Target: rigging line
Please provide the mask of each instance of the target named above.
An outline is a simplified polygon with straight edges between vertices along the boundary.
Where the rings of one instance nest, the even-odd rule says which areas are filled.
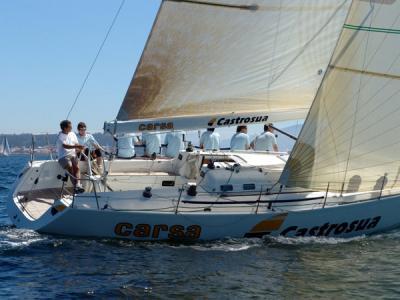
[[[365,115],[357,120],[357,124],[359,124],[368,117],[370,117],[370,114],[374,112],[388,102],[393,99],[393,97],[397,95],[398,94],[400,90],[397,90],[390,96],[384,100],[368,111],[363,113]],[[380,93],[383,88],[377,91],[373,96],[367,99],[367,100],[368,101],[363,103],[363,110],[365,110],[365,106]],[[348,122],[346,121],[336,127],[336,131],[338,132],[342,131],[346,131],[345,130],[341,130],[341,129],[346,127],[343,126],[348,124]],[[370,129],[368,127],[364,127],[364,129],[360,130],[357,131],[357,135],[358,134],[362,133]],[[387,116],[392,114],[396,112],[398,109],[394,110],[391,110],[387,115],[383,116],[382,117],[382,118],[386,118]],[[350,139],[346,139],[342,140],[338,145],[339,146],[347,142]],[[351,122],[351,119],[347,120]],[[343,136],[338,136],[340,137],[344,136],[342,135]]]
[[[380,73],[365,71],[358,71],[361,72],[367,75],[385,77],[392,79],[399,79],[394,77],[396,77],[396,75],[388,75],[384,73]],[[380,46],[377,49],[367,65],[367,67],[368,67],[374,57],[383,44],[383,41]],[[399,57],[398,55],[386,72],[387,73],[393,66]],[[400,16],[400,13],[396,18],[392,25],[396,24]],[[366,86],[368,83],[370,79],[368,79],[362,87]],[[341,91],[345,91],[350,84],[350,83],[345,86],[347,87]],[[342,67],[343,71],[351,71],[350,69],[348,70]],[[383,86],[377,93],[385,87],[389,82]],[[341,92],[337,98],[341,97],[340,96],[343,92]],[[357,93],[353,96],[359,95],[359,93]],[[343,123],[339,126],[339,127],[343,126]],[[384,39],[385,40],[387,36],[387,34]],[[372,97],[368,99],[373,99],[373,97]],[[336,69],[341,69],[340,67]],[[357,51],[354,52],[357,53]],[[344,105],[347,106],[347,104]],[[378,11],[380,10],[379,8]],[[329,94],[330,90],[328,93]]]
[[[384,44],[384,42],[388,36],[387,34],[386,34],[383,39],[379,46],[374,53],[371,58],[369,64],[367,64],[367,69],[369,66],[369,65],[373,60],[375,56],[379,51],[380,49]],[[394,27],[398,20],[400,16],[400,14],[399,13],[393,23],[391,24],[391,28]],[[352,58],[356,55],[357,55],[358,51],[354,51]],[[392,63],[392,64],[386,72],[387,72],[390,70],[394,63]],[[342,97],[341,96],[343,92],[342,92],[337,96],[340,97]],[[365,84],[365,85],[368,84],[369,80],[367,80]],[[350,83],[347,86],[346,84],[346,88],[341,91],[345,91],[347,87]],[[377,14],[380,12],[380,8],[379,7]],[[331,87],[331,90],[327,93],[329,94],[332,89]],[[333,65],[332,63],[330,66]],[[339,67],[338,69],[340,69]]]
[[[328,65],[337,65],[337,64],[343,56],[347,50],[354,41],[357,36],[359,32],[355,31],[350,37],[343,48],[341,49],[339,53],[335,59],[333,59],[333,54],[331,60]],[[372,10],[371,9],[361,22],[360,24],[363,25],[367,21],[370,14],[371,14]],[[361,41],[356,50],[352,56],[351,59],[358,53],[358,48],[362,46],[362,41]],[[343,33],[343,28],[342,31],[338,40],[338,42],[342,39]],[[353,7],[354,3],[352,3],[349,12],[353,10]],[[333,88],[331,88],[326,92],[327,96]],[[360,4],[359,2],[358,5],[354,10],[356,12]],[[330,74],[332,73],[328,72],[332,70],[328,68],[327,72],[326,73]],[[332,84],[332,85],[336,82],[336,78],[335,80]],[[381,10],[379,6],[378,11]],[[337,49],[335,49],[334,53],[335,53]],[[347,16],[346,21],[348,18]],[[322,82],[321,85],[322,87]]]
[[[324,153],[325,159],[320,160],[319,163],[319,168],[315,168],[314,171],[315,171],[326,168],[330,165],[328,164],[330,163],[321,165],[322,162],[329,161],[331,158],[330,153],[333,153],[328,151]],[[366,153],[360,154],[356,156],[353,155],[352,158],[357,158],[362,156],[363,155],[370,154],[382,149],[384,149],[395,144],[400,144],[400,141],[394,143],[386,145],[383,147],[374,150],[370,150]],[[379,133],[371,138],[371,137],[367,140],[365,140],[355,145],[353,145],[353,149],[356,147],[366,143],[370,143],[377,137],[381,136],[382,134],[383,133]],[[386,130],[383,134],[387,134],[391,131],[399,130],[400,126],[398,125],[395,126],[390,128]],[[397,113],[400,109],[395,109],[397,110],[391,111],[391,115],[393,113]],[[335,161],[338,163],[346,162],[346,160],[342,160],[340,161]],[[382,117],[382,118],[386,119],[388,115],[386,115]],[[343,156],[345,152],[341,152],[340,155]],[[395,94],[398,94],[400,91],[399,89]],[[307,160],[303,161],[307,163]],[[391,98],[394,96],[396,95],[392,95]]]
[[[365,116],[360,119],[358,119],[358,123],[363,120],[370,115],[368,114],[371,113],[377,109],[378,107],[392,99],[395,95],[399,93],[400,90],[397,90],[394,94],[385,99],[382,103],[378,104],[375,108],[371,109],[369,112],[365,113]],[[380,92],[382,90],[391,82],[391,78],[389,78],[389,81],[385,84],[380,89],[376,91],[376,93],[369,98],[364,101],[364,106],[372,101]],[[386,72],[388,72],[394,65],[396,61],[400,58],[400,53],[394,60]],[[339,125],[336,129],[336,131],[337,131],[344,126],[347,122]],[[368,130],[368,128],[364,128],[366,129],[357,132],[358,134]],[[339,145],[343,144],[349,140],[347,139],[342,141],[342,142],[337,145]],[[393,113],[393,109],[389,114],[384,116],[385,118],[389,115]],[[354,97],[358,95],[358,93],[355,94],[351,97],[355,96]],[[342,110],[344,110],[347,105],[346,104]],[[363,87],[367,84],[365,84],[361,87]],[[369,82],[369,80],[366,81]]]
[[[279,12],[277,25],[276,30],[274,37],[273,46],[273,50],[272,57],[275,57],[276,51],[276,47],[278,36],[280,32],[281,19],[282,9],[282,0],[280,2],[279,8]],[[268,108],[270,111],[270,97],[272,80],[274,79],[275,71],[274,72],[275,64],[275,59],[272,60],[272,64],[270,67],[271,73],[268,79],[267,101]]]
[[[337,8],[329,18],[325,24],[311,37],[309,41],[307,41],[299,52],[285,67],[280,73],[278,76],[273,79],[270,83],[272,85],[277,80],[284,74],[285,74],[288,69],[296,62],[299,57],[301,57],[311,44],[323,31],[331,22],[334,18],[344,6],[346,3],[346,1],[342,1],[344,2],[337,7]]]
[[[353,171],[368,170],[370,173],[372,168],[373,169],[381,167],[388,165],[389,166],[393,165],[394,161],[391,161],[387,162],[380,162],[376,164],[368,166],[356,167],[350,169],[349,171],[355,172]],[[346,170],[342,170],[340,171],[336,171],[320,173],[310,176],[316,178],[320,178],[324,176],[339,174],[346,172]],[[372,175],[363,175],[365,179],[366,178],[371,178],[374,176]],[[332,183],[341,183],[344,181],[329,181]],[[370,183],[374,181],[372,180],[367,180],[369,181],[365,181],[365,183]],[[313,180],[316,183],[320,182],[324,182],[325,181]],[[306,174],[300,172],[299,175]],[[303,178],[303,176],[299,176],[299,178]],[[387,169],[388,172],[391,169]],[[400,161],[396,161],[394,162],[398,162]],[[398,165],[396,165],[397,169]],[[399,144],[400,144],[400,143],[396,143]],[[301,180],[296,180],[299,181]]]
[[[399,94],[400,90],[397,90],[387,98],[380,103],[369,111],[361,118],[358,119],[357,125],[359,124],[368,117],[374,112],[375,112],[380,108]],[[393,114],[398,113],[399,109],[399,108],[394,109],[393,107],[393,109],[383,116],[380,118],[384,119]],[[359,130],[358,129],[357,134],[365,133],[364,132],[369,130],[369,127],[364,127],[364,129]],[[339,144],[337,145],[341,145],[347,142],[350,139],[345,139]],[[373,137],[377,137],[382,134],[381,132],[377,135]],[[370,136],[369,141],[371,141],[371,137]],[[360,144],[358,144],[354,146],[358,146]],[[366,103],[362,104],[365,105],[365,104]]]
[[[349,40],[345,46],[339,53],[335,60],[331,59],[329,65],[336,65],[336,61],[337,63],[342,57],[353,42],[356,36],[356,33],[354,33]],[[333,143],[335,148],[335,152],[337,151],[336,148],[336,144],[335,137],[333,133],[333,129],[331,123],[328,118],[328,129],[330,130],[332,138],[333,138]],[[373,11],[373,7],[372,5],[369,11],[363,20],[361,24],[363,24],[367,22],[368,18]],[[323,98],[318,102],[322,102],[323,108],[327,110],[325,98],[327,97],[320,96]],[[340,40],[343,35],[343,28],[340,35],[340,36],[337,41],[338,44]],[[326,79],[332,73],[330,72],[326,72],[327,76]],[[348,15],[352,9],[352,6],[351,6],[348,13]],[[326,116],[328,116],[328,112],[329,111],[325,111]],[[317,93],[317,94],[315,98],[317,98],[319,91],[319,89]],[[320,87],[324,84],[321,81],[321,85]],[[332,57],[336,51],[334,50]],[[345,18],[348,19],[349,15]],[[364,65],[365,63],[365,57],[364,59]],[[368,37],[369,39],[369,34]],[[325,77],[323,80],[324,81]],[[361,81],[360,84],[361,86]]]
[[[68,119],[71,113],[79,98],[82,91],[85,86],[88,79],[94,67],[106,41],[116,21],[125,2],[125,0],[122,0],[118,9],[115,15],[101,44],[93,61],[87,73],[81,86],[67,115],[66,119]]]
[[[384,35],[386,36],[384,38],[375,52],[372,56],[369,63],[370,63],[383,45],[388,35]],[[358,48],[362,46],[362,42],[361,40],[359,47],[358,45],[356,50],[350,59],[351,62],[358,53]],[[394,27],[398,20],[400,16],[400,14],[399,14],[391,25],[391,30],[393,26]],[[337,97],[338,98],[340,97],[351,83],[349,82],[342,91]],[[350,42],[355,39],[356,32],[354,32],[351,37],[349,41]],[[336,82],[336,78],[331,85],[332,86],[330,90],[326,93],[328,95],[332,90],[334,85],[333,83]],[[339,59],[339,56],[335,61],[330,64],[331,65],[336,65]],[[379,14],[382,7],[381,5],[377,10],[376,15],[378,15]],[[366,22],[366,18],[364,20],[360,26]],[[367,64],[367,69],[369,66],[369,64]],[[365,84],[369,83],[368,82],[367,80]],[[343,28],[347,28],[344,25]]]
[[[382,149],[388,149],[391,147],[395,146],[400,145],[400,140],[395,140],[388,144],[383,145],[383,147],[375,148],[377,149],[372,149],[366,152],[361,153],[357,155],[353,155],[352,158],[354,160],[358,159],[366,155],[370,155],[376,153],[380,153],[378,152]],[[313,169],[314,172],[318,173],[319,170],[323,170],[331,166],[331,165],[332,164],[328,163]],[[388,132],[391,131],[397,131],[400,127],[399,125],[396,125],[388,130]],[[336,162],[337,164],[341,164],[346,162],[346,158],[342,160]],[[363,168],[367,168],[374,167],[370,165]],[[321,162],[328,161],[326,160],[322,160]],[[384,163],[380,162],[379,161],[379,165]],[[391,163],[390,161],[386,164]],[[344,156],[344,154],[340,156]]]

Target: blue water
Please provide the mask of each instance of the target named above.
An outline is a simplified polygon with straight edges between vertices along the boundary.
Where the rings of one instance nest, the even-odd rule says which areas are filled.
[[[368,298],[400,299],[400,230],[370,237],[362,237],[349,240],[342,239],[308,238],[297,240],[284,238],[272,239],[232,239],[192,245],[177,245],[165,243],[143,243],[114,240],[96,240],[59,237],[40,234],[31,231],[12,228],[6,212],[6,200],[16,176],[28,160],[27,156],[0,157],[0,299],[53,299],[57,297],[64,299],[89,298],[114,299],[139,299],[143,298],[158,299],[183,298],[188,299],[327,299]]]

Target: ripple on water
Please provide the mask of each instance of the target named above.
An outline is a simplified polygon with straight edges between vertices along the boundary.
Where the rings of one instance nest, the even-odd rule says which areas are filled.
[[[36,243],[37,243],[49,240],[47,237],[36,232],[31,230],[23,229],[17,229],[10,226],[3,226],[0,230],[0,252],[10,250],[16,250],[24,248]]]
[[[263,239],[228,239],[190,244],[159,243],[104,239],[83,239],[43,235],[30,230],[10,228],[5,203],[7,194],[16,176],[28,159],[12,157],[0,162],[0,298],[24,298],[27,294],[31,298],[102,298],[106,299],[123,298],[235,298],[282,298],[286,299],[315,298],[343,299],[354,297],[363,298],[383,297],[396,299],[400,295],[399,271],[397,267],[400,263],[400,230],[367,237],[363,236],[349,239],[318,237],[291,238],[281,237],[267,237]]]
[[[270,236],[266,237],[264,241],[277,244],[288,245],[297,245],[318,244],[322,244],[333,245],[345,243],[352,243],[352,242],[364,240],[367,237],[364,235],[360,236],[349,238],[325,237],[318,237],[314,236],[310,237],[298,237],[294,238],[281,236],[274,237]]]

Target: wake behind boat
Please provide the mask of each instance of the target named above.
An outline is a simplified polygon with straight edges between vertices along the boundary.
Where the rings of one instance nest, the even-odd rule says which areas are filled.
[[[175,159],[135,159],[127,161],[106,160],[102,176],[93,174],[89,165],[84,175],[85,193],[75,195],[64,171],[56,161],[32,162],[20,175],[8,207],[10,218],[17,227],[29,228],[42,232],[79,236],[112,237],[139,240],[177,240],[191,241],[217,239],[226,237],[297,236],[322,236],[349,237],[387,230],[400,225],[396,211],[400,208],[398,156],[400,143],[389,137],[391,131],[399,127],[399,119],[393,114],[399,109],[398,92],[400,39],[398,34],[400,1],[330,1],[294,1],[278,7],[268,1],[244,1],[240,5],[235,1],[168,1],[162,3],[151,34],[116,120],[105,123],[104,130],[113,135],[128,132],[171,131],[293,120],[303,117],[309,112],[302,130],[289,158],[283,153],[182,151]]]

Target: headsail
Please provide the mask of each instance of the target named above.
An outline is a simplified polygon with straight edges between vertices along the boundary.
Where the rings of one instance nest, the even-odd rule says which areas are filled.
[[[376,0],[370,1],[358,0],[353,2],[350,11],[331,61],[330,67],[320,87],[299,137],[286,166],[280,182],[290,186],[300,186],[324,191],[329,183],[330,190],[349,192],[364,191],[400,187],[400,115],[400,1],[390,0]]]
[[[319,85],[339,35],[350,5],[350,0],[293,0],[289,1],[267,0],[163,0],[160,9],[144,51],[117,117],[117,121],[152,119],[153,124],[159,118],[205,116],[203,127],[207,126],[206,120],[215,117],[232,114],[239,117],[244,113],[274,114],[278,121],[280,115],[284,121],[291,118],[284,115],[292,113],[294,118],[304,118]],[[137,125],[131,131],[138,130]],[[301,112],[294,116],[293,112]]]

